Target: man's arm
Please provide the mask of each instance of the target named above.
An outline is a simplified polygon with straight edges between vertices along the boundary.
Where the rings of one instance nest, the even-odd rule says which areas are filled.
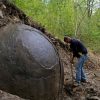
[[[78,57],[79,59],[80,55],[78,52],[78,50],[77,45],[78,47],[77,42],[74,42],[72,46],[71,47],[73,55],[73,60],[74,58],[74,57]]]

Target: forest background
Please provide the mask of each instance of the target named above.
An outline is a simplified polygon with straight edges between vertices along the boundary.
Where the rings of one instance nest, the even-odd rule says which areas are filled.
[[[75,38],[79,39],[83,42],[84,42],[87,47],[94,52],[99,53],[100,55],[100,1],[98,0],[9,0],[12,2],[23,11],[27,15],[35,21],[39,23],[43,26],[51,33],[56,37],[62,40],[63,42],[63,38],[65,35],[70,36],[73,38]]]

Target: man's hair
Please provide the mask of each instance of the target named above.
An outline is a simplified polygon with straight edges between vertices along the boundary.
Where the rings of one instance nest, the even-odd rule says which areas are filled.
[[[70,37],[66,36],[64,36],[64,41],[69,40],[67,39],[72,39]]]

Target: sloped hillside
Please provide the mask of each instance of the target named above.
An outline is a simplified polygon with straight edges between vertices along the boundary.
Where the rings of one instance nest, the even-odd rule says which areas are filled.
[[[31,26],[41,31],[45,34],[51,39],[53,43],[56,47],[57,51],[58,49],[59,57],[60,57],[64,67],[64,87],[63,96],[64,100],[100,100],[100,56],[98,56],[90,52],[89,51],[89,56],[90,58],[86,64],[86,72],[88,79],[89,83],[83,84],[79,87],[74,87],[74,85],[72,83],[72,79],[71,66],[73,66],[73,73],[75,78],[75,65],[71,65],[70,60],[70,53],[68,49],[68,46],[66,45],[61,41],[57,38],[53,37],[46,29],[39,24],[37,22],[33,21],[28,17],[19,9],[14,5],[10,3],[5,0],[1,0],[0,5],[0,28],[5,26],[10,23],[23,23],[27,25]],[[0,92],[0,100],[24,100],[16,96],[14,96],[8,93],[1,91]],[[73,61],[76,63],[77,61],[78,60]]]

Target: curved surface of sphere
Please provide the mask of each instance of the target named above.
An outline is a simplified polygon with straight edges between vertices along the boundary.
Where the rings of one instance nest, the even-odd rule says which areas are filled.
[[[62,67],[60,64],[59,57],[55,48],[49,39],[43,34],[38,30],[26,25],[22,24],[9,24],[9,25],[0,29],[0,89],[4,90],[10,93],[17,95],[21,97],[30,99],[31,100],[59,100],[59,93],[61,89],[61,78],[63,71],[62,72]]]

